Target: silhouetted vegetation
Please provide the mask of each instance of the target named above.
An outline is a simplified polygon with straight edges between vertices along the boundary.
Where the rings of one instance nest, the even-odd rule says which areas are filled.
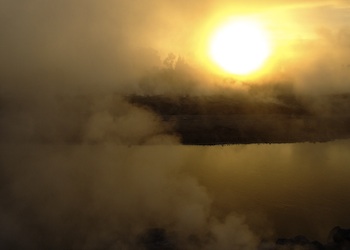
[[[150,109],[167,121],[172,120],[175,124],[175,131],[182,139],[183,144],[205,145],[226,144],[271,143],[314,142],[319,142],[350,137],[350,94],[322,96],[297,96],[293,94],[282,93],[277,91],[275,95],[267,99],[257,98],[253,95],[241,95],[237,94],[227,95],[199,96],[174,96],[170,97],[158,95],[154,96],[129,96],[129,102]]]

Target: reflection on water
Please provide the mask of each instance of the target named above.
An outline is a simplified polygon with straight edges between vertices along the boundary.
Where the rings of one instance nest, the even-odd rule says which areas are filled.
[[[209,244],[210,249],[224,249],[225,235],[238,235],[227,245],[246,244],[254,248],[260,238],[292,237],[301,233],[309,238],[325,241],[328,233],[334,226],[350,228],[350,192],[350,156],[349,151],[350,139],[325,143],[277,144],[218,146],[118,146],[113,144],[83,145],[2,145],[0,153],[1,165],[1,198],[0,221],[9,228],[7,235],[1,237],[18,239],[24,238],[22,247],[32,246],[30,242],[46,242],[35,246],[70,246],[65,237],[58,239],[56,235],[66,235],[72,242],[81,239],[89,240],[89,244],[117,240],[121,244],[130,244],[130,238],[135,237],[148,228],[160,227],[178,232],[179,242],[185,242],[195,234],[197,244]],[[210,231],[218,240],[215,244],[206,238]]]
[[[350,187],[350,167],[349,140],[345,140],[327,143],[311,143],[287,144],[231,146],[203,148],[194,148],[189,171],[198,177],[199,181],[208,188],[214,201],[214,205],[222,213],[234,211],[253,216],[265,216],[264,220],[276,231],[278,235],[291,236],[298,234],[303,234],[313,238],[325,239],[330,229],[337,225],[345,227],[350,227],[350,220],[348,213],[350,206],[350,195],[348,191]]]

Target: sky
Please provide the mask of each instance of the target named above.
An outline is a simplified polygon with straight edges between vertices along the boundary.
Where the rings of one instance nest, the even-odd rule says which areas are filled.
[[[1,65],[3,82],[10,82],[1,87],[4,91],[13,89],[18,92],[18,82],[28,81],[27,85],[37,85],[56,92],[65,88],[59,88],[65,81],[68,88],[81,88],[78,84],[84,83],[83,89],[92,89],[98,84],[104,84],[119,91],[134,89],[133,82],[153,67],[159,67],[170,52],[182,57],[201,75],[212,72],[207,66],[209,58],[205,56],[207,52],[205,47],[213,31],[226,17],[247,15],[258,16],[272,35],[276,47],[269,63],[268,77],[290,77],[299,88],[314,89],[338,92],[348,89],[343,82],[349,80],[349,57],[348,4],[344,1],[252,1],[236,3],[229,1],[161,1],[153,0],[145,4],[143,0],[131,2],[125,1],[63,1],[58,2],[33,0],[24,2],[1,0],[1,29],[3,33],[0,47],[2,56]],[[52,83],[44,84],[45,80]]]
[[[171,121],[165,122],[156,114],[147,109],[129,103],[125,96],[132,94],[151,95],[201,95],[222,94],[231,91],[245,91],[246,85],[234,86],[232,76],[216,74],[209,65],[205,48],[211,34],[222,21],[232,16],[247,16],[257,18],[271,34],[274,44],[274,50],[263,74],[251,83],[263,85],[268,82],[293,84],[293,91],[301,95],[347,93],[350,89],[350,6],[347,1],[261,1],[249,0],[239,3],[231,1],[89,0],[0,0],[0,225],[0,248],[25,249],[102,249],[144,249],[142,238],[153,228],[164,228],[167,233],[167,239],[181,249],[255,249],[261,240],[302,235],[325,242],[329,230],[336,225],[350,228],[348,217],[350,198],[344,190],[348,190],[348,156],[349,140],[320,144],[261,145],[217,147],[187,147],[179,145],[180,138],[170,133],[174,125]]]

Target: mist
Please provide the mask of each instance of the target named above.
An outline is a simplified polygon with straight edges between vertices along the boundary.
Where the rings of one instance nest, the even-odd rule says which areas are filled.
[[[323,93],[348,91],[349,40],[346,13],[347,7],[343,2],[327,6],[320,1],[314,7],[309,5],[292,7],[294,3],[280,3],[285,6],[278,12],[278,6],[274,1],[253,5],[252,11],[243,10],[245,5],[224,3],[212,4],[205,2],[178,3],[153,1],[146,4],[141,1],[130,3],[126,1],[105,1],[97,3],[93,1],[63,1],[57,2],[33,0],[23,3],[4,0],[1,3],[1,29],[3,34],[0,49],[2,55],[1,66],[1,93],[8,95],[37,95],[37,90],[42,90],[47,95],[61,93],[69,94],[105,92],[134,93],[139,91],[139,79],[148,75],[164,66],[164,62],[170,53],[182,58],[191,69],[191,77],[201,84],[190,94],[218,82],[223,84],[205,69],[203,59],[199,54],[208,33],[205,29],[212,28],[216,13],[222,13],[221,4],[226,6],[226,12],[251,14],[260,10],[259,15],[265,19],[275,38],[280,40],[289,37],[282,47],[278,48],[279,54],[273,55],[270,63],[271,71],[256,83],[267,81],[292,81],[298,91],[305,92],[319,92]],[[173,83],[162,92],[170,93],[178,87]],[[295,20],[305,21],[303,27],[295,28]],[[161,88],[168,83],[156,83],[156,89]],[[281,19],[277,25],[273,18]]]
[[[328,104],[310,96],[347,93],[349,89],[349,33],[344,19],[334,22],[319,21],[330,11],[346,12],[346,2],[326,6],[323,1],[299,3],[268,1],[261,3],[250,1],[254,8],[222,1],[218,3],[207,1],[132,1],[59,1],[30,0],[25,2],[2,0],[0,4],[1,29],[0,54],[0,226],[0,247],[8,249],[195,249],[262,249],[262,242],[271,242],[271,249],[276,249],[275,240],[280,237],[290,238],[301,234],[310,239],[326,243],[329,231],[336,226],[350,228],[348,216],[350,198],[347,194],[349,170],[348,139],[324,143],[266,144],[218,146],[181,146],[181,135],[176,133],[174,120],[166,119],[148,107],[132,103],[128,97],[132,95],[173,97],[186,96],[205,97],[213,95],[237,96],[251,100],[277,102],[273,86],[281,86],[300,99],[307,98],[305,105],[316,114],[329,115]],[[313,16],[312,39],[299,39],[297,33],[283,48],[285,53],[280,56],[274,55],[269,63],[270,71],[256,79],[237,78],[209,72],[198,53],[206,28],[212,24],[216,11],[249,14],[260,10],[263,16],[269,16],[272,9],[281,9],[304,20]],[[280,27],[273,27],[276,34],[284,27],[282,21]],[[314,16],[322,8],[327,10],[318,16]]]
[[[180,249],[256,249],[262,239],[272,239],[276,237],[290,237],[299,234],[325,242],[330,229],[336,225],[347,227],[350,223],[347,219],[349,197],[346,192],[348,185],[348,141],[340,141],[336,143],[314,144],[234,146],[199,147],[169,146],[137,146],[129,147],[108,143],[101,145],[54,145],[32,144],[16,145],[2,144],[1,151],[1,223],[2,227],[1,240],[2,247],[20,249],[26,248],[127,249],[143,249],[150,230],[162,229],[166,243]]]

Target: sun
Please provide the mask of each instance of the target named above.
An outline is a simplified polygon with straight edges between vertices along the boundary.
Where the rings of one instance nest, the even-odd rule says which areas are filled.
[[[247,75],[260,69],[271,53],[271,45],[267,33],[261,25],[257,21],[249,20],[231,20],[219,27],[214,33],[210,41],[209,48],[209,54],[211,58],[220,68],[229,73],[239,75]]]

